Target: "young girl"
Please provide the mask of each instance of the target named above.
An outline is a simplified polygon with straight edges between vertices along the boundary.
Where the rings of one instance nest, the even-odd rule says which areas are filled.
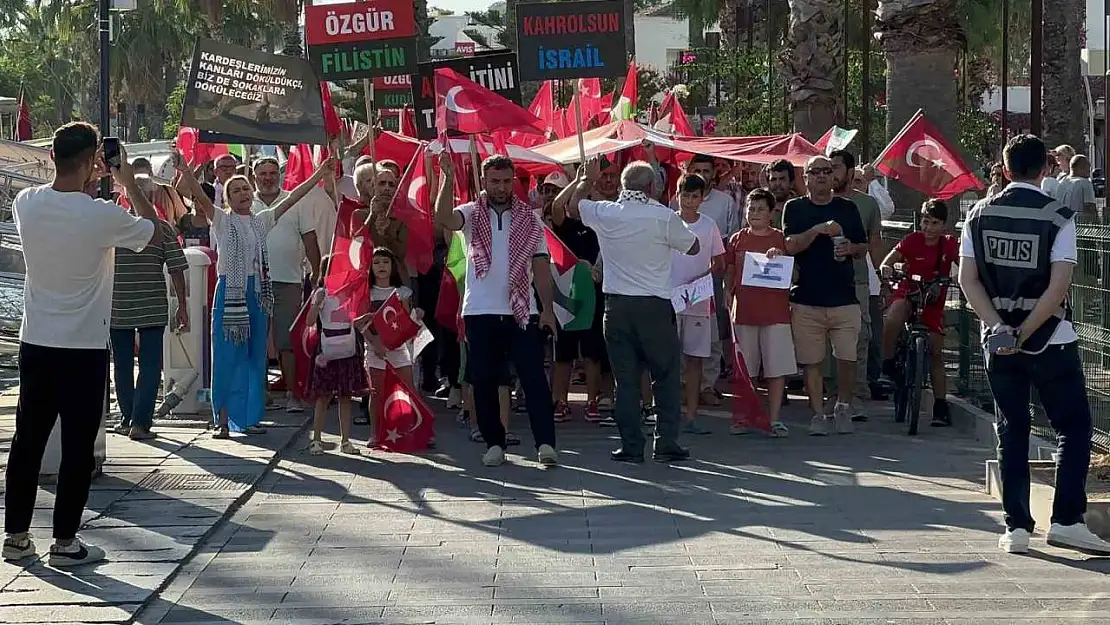
[[[337,400],[340,419],[341,444],[340,449],[343,453],[356,455],[360,452],[349,440],[352,417],[352,397],[365,395],[369,388],[366,372],[362,365],[356,332],[348,313],[339,307],[341,303],[336,297],[325,294],[324,282],[330,257],[322,259],[319,286],[313,293],[306,321],[310,324],[318,324],[320,348],[308,381],[306,392],[308,398],[315,401],[314,426],[314,437],[309,446],[310,455],[321,455],[324,451],[321,436],[328,407],[332,397]]]
[[[370,321],[373,315],[384,302],[396,292],[405,309],[418,323],[423,317],[423,311],[418,308],[413,311],[411,303],[413,294],[410,288],[403,285],[398,260],[392,251],[383,247],[377,247],[373,253],[371,271],[371,312],[355,322],[367,340],[367,347],[365,351],[365,365],[371,381],[371,388],[374,393],[380,392],[386,363],[392,366],[402,380],[411,388],[413,383],[411,344],[406,344],[392,350],[385,350],[379,338],[373,331]],[[378,418],[372,400],[370,414],[370,435],[368,446],[373,447],[377,446]]]

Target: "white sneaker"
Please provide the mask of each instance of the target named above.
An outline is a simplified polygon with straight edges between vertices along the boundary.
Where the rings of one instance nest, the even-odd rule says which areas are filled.
[[[852,434],[855,430],[852,422],[853,412],[851,405],[847,403],[837,402],[833,411],[833,418],[835,426],[835,430],[837,434]]]
[[[51,546],[48,561],[48,565],[56,568],[82,565],[99,562],[105,559],[106,555],[104,550],[98,547],[86,544],[80,537],[77,537],[67,545],[61,545],[56,542]]]
[[[25,558],[34,556],[36,553],[35,545],[29,533],[21,540],[16,540],[13,536],[8,536],[4,541],[2,551],[2,558],[6,561],[17,561]]]
[[[1000,549],[1007,553],[1022,554],[1029,552],[1030,533],[1026,529],[1019,528],[1017,529],[1008,529],[999,539],[998,544]]]
[[[538,459],[540,463],[545,466],[555,466],[557,463],[557,453],[551,445],[544,444],[539,446],[538,451]]]
[[[1047,535],[1047,545],[1076,551],[1090,555],[1101,556],[1110,556],[1110,544],[1090,531],[1084,523],[1078,523],[1071,525],[1063,525],[1053,522]]]
[[[505,452],[500,446],[491,446],[484,455],[482,459],[483,465],[490,467],[496,467],[502,465],[505,460]]]
[[[446,402],[446,407],[450,409],[461,408],[462,406],[461,389],[457,387],[451,387]]]
[[[814,415],[811,419],[809,430],[809,436],[827,436],[829,433],[829,420],[823,415]]]

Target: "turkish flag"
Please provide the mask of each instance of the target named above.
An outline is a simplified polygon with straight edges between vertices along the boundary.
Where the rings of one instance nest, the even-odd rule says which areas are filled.
[[[590,78],[586,79],[579,79],[578,84],[578,96],[582,106],[582,117],[584,125],[603,111],[604,106],[600,78]]]
[[[764,408],[747,368],[733,329],[732,334],[733,358],[733,384],[732,423],[767,432],[772,431],[769,415]]]
[[[372,326],[380,338],[385,349],[390,350],[397,349],[416,336],[420,330],[420,324],[414,321],[406,310],[396,292],[395,292],[381,304],[371,320]]]
[[[886,177],[899,180],[905,185],[931,197],[947,200],[969,191],[984,191],[985,186],[961,158],[960,154],[936,127],[926,119],[923,112],[919,110],[876,160],[875,168]]]
[[[693,128],[677,97],[673,92],[666,95],[659,110],[660,120],[653,126],[657,129],[673,134],[683,136],[695,136]]]
[[[13,136],[16,141],[29,141],[33,138],[33,127],[31,113],[27,100],[25,91],[21,85],[18,98],[18,110],[13,129]]]
[[[374,246],[364,223],[357,219],[355,211],[363,206],[356,200],[344,197],[338,209],[330,259],[325,284],[328,294],[339,298],[341,308],[347,311],[352,319],[362,316],[369,311],[370,288],[369,275]]]
[[[307,400],[306,391],[309,377],[315,364],[315,356],[319,347],[319,338],[316,324],[307,324],[307,315],[311,304],[306,302],[300,311],[289,329],[295,360],[295,368],[296,374],[291,390],[298,399]]]
[[[401,135],[414,138],[418,138],[418,131],[416,123],[415,112],[412,105],[406,105],[401,111],[400,116],[399,127]]]
[[[330,139],[341,135],[343,127],[337,112],[333,104],[330,89],[327,82],[320,82],[322,102],[326,135]]]
[[[467,134],[489,133],[497,130],[516,131],[543,135],[546,130],[544,123],[532,113],[507,99],[448,68],[440,68],[435,71],[436,115],[436,128],[440,134],[452,129]]]
[[[434,241],[433,209],[427,173],[425,169],[426,144],[423,144],[413,156],[399,184],[390,207],[391,214],[406,225],[408,235],[406,249],[406,260],[419,274],[427,273],[433,265]]]
[[[190,165],[194,167],[204,165],[229,152],[226,144],[212,144],[199,142],[199,132],[195,128],[180,126],[175,142],[176,148]]]
[[[405,453],[424,451],[429,448],[434,434],[434,414],[420,396],[403,381],[392,366],[387,363],[383,376],[380,392],[376,394],[377,413],[379,417],[379,447],[386,451]]]
[[[308,179],[315,173],[314,152],[313,146],[305,144],[298,144],[290,148],[287,159],[282,185],[282,190],[291,191]]]

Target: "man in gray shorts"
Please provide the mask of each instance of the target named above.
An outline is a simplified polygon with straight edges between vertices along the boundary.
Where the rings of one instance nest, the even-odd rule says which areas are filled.
[[[295,362],[289,330],[304,301],[304,280],[306,259],[314,279],[319,273],[321,254],[316,232],[316,203],[330,201],[321,189],[313,190],[292,208],[287,213],[269,233],[266,240],[270,274],[274,295],[272,330],[275,348],[278,352],[283,379],[287,383],[286,407],[289,412],[303,412],[303,404],[291,394],[292,382],[295,378]],[[254,212],[265,210],[287,194],[281,189],[279,168],[276,159],[264,156],[253,164],[257,188],[255,199]]]

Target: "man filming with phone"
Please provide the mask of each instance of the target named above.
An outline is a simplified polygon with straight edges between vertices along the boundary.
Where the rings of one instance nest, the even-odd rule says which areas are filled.
[[[961,238],[959,281],[968,302],[982,321],[988,379],[995,400],[999,466],[1006,529],[998,544],[1007,553],[1027,553],[1035,523],[1030,510],[1029,440],[1031,388],[1035,388],[1058,441],[1056,488],[1047,544],[1094,555],[1110,555],[1110,544],[1093,534],[1083,522],[1087,504],[1085,490],[1090,458],[1092,424],[1084,374],[1066,299],[1077,258],[1075,212],[1042,192],[1039,185],[1049,169],[1047,148],[1039,138],[1029,134],[1012,137],[1004,149],[1004,164],[1011,181],[1000,194],[980,201],[968,214]]]
[[[103,154],[111,173],[131,199],[136,215],[111,202],[94,199],[84,192],[89,182],[101,176],[101,138],[95,126],[80,121],[64,125],[54,133],[51,153],[56,168],[53,183],[22,190],[13,201],[13,218],[22,243],[26,267],[24,306],[20,333],[19,368],[20,383],[15,432],[6,471],[4,560],[21,560],[36,555],[35,545],[28,534],[35,505],[40,467],[55,420],[61,422],[61,455],[53,520],[54,544],[50,547],[48,564],[53,567],[74,566],[104,560],[105,550],[84,543],[77,535],[95,467],[94,446],[102,421],[107,388],[109,328],[112,311],[114,248],[121,247],[137,252],[162,240],[155,210],[139,186],[118,140],[105,139]]]

